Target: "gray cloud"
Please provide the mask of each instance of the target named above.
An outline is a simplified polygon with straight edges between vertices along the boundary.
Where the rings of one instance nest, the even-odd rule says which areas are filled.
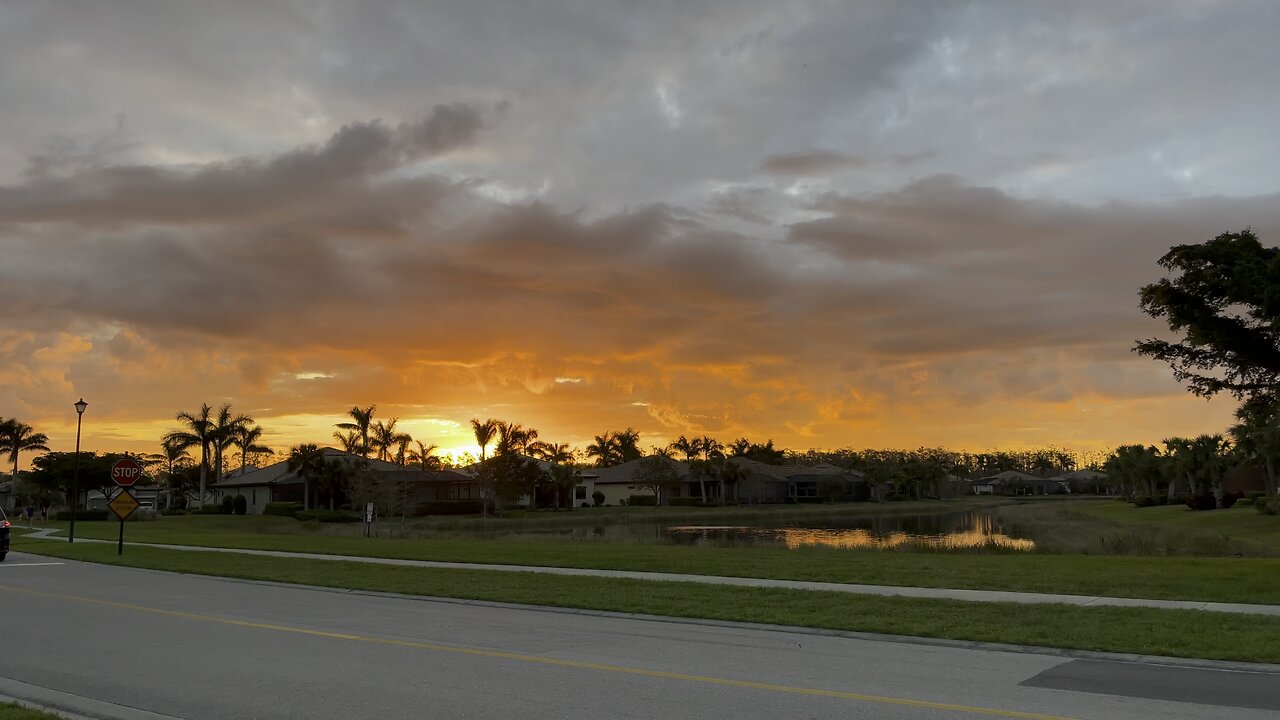
[[[642,389],[661,422],[698,417],[748,427],[773,406],[803,435],[829,418],[855,423],[913,412],[903,399],[941,395],[966,401],[1013,391],[1049,404],[1097,392],[1140,399],[1178,391],[1155,367],[1129,357],[1129,342],[1154,328],[1135,308],[1135,288],[1157,276],[1154,260],[1168,247],[1250,224],[1277,239],[1280,146],[1271,140],[1280,87],[1265,75],[1280,57],[1269,35],[1280,15],[1272,3],[1105,3],[1065,9],[1055,3],[932,3],[704,2],[643,9],[620,3],[434,3],[429,7],[375,0],[358,6],[293,4],[100,6],[35,3],[0,8],[0,286],[11,311],[0,339],[0,391],[34,408],[23,387],[63,393],[67,376],[123,377],[130,357],[147,356],[169,372],[245,383],[291,393],[298,408],[369,383],[390,393],[407,375],[460,403],[465,383],[580,393],[603,405]],[[322,361],[343,369],[334,380],[298,388],[272,379]],[[588,378],[579,388],[546,390],[540,379],[558,374]]]

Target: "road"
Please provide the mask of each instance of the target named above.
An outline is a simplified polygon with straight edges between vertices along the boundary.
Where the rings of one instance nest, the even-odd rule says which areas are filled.
[[[828,636],[748,627],[705,625],[288,587],[70,562],[13,552],[0,570],[0,693],[54,704],[94,717],[215,719],[250,718],[700,718],[1025,718],[1029,720],[1275,718],[1280,708],[1280,675],[1062,658],[1046,655]]]

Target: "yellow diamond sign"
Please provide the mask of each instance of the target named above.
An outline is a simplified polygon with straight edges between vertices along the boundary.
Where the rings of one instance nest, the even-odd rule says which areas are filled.
[[[127,490],[122,490],[108,502],[108,506],[121,521],[125,520],[141,506],[136,498]]]

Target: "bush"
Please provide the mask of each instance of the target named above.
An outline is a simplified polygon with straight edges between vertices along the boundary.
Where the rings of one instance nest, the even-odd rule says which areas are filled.
[[[595,490],[592,494],[592,500],[596,508],[603,506],[606,497],[604,493],[599,490]]]
[[[305,521],[317,521],[327,523],[336,523],[359,522],[363,518],[340,510],[314,510],[298,512],[295,516],[298,520]]]
[[[1260,513],[1270,515],[1280,515],[1280,495],[1267,498],[1258,498],[1254,503],[1255,510]]]
[[[656,506],[656,498],[654,495],[646,494],[637,494],[635,495],[630,495],[627,499],[627,506]]]
[[[1254,506],[1254,498],[1250,497],[1245,497],[1236,501],[1235,506],[1240,507]]]
[[[1211,492],[1195,496],[1188,496],[1185,503],[1191,510],[1211,510],[1216,509],[1217,505],[1216,500]]]
[[[796,501],[801,504],[822,504],[827,502],[826,497],[816,496],[797,496]]]
[[[94,510],[83,509],[75,511],[75,519],[78,521],[104,521],[108,519],[109,514],[108,510]],[[60,511],[55,514],[54,519],[60,521],[69,521],[72,517],[72,511]]]
[[[233,513],[236,515],[246,515],[248,508],[248,502],[246,497],[238,494],[233,498]]]
[[[171,508],[167,509],[164,509],[158,512],[162,516],[178,516],[187,514],[186,510],[178,508]]]
[[[1142,495],[1140,496],[1134,496],[1131,501],[1138,508],[1166,505],[1168,501],[1167,495]]]
[[[218,504],[205,504],[201,506],[200,505],[199,514],[222,514],[222,506]]]
[[[668,500],[668,505],[675,507],[686,507],[695,506],[699,504],[698,498],[692,497],[673,497]]]
[[[264,506],[264,514],[271,515],[289,517],[295,517],[297,513],[303,511],[303,504],[296,502],[271,502]]]
[[[234,510],[234,498],[229,495],[222,497],[220,505],[220,512],[223,514],[232,514]]]
[[[1251,491],[1245,494],[1245,499],[1250,500],[1250,504],[1254,504],[1261,498],[1265,498],[1266,496],[1265,492],[1259,491]]]
[[[413,513],[414,516],[435,515],[458,515],[479,514],[483,511],[480,499],[473,500],[437,501],[430,501],[420,504]]]

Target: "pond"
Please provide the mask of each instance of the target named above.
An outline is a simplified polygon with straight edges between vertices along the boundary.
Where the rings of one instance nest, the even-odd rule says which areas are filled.
[[[869,517],[810,517],[795,521],[776,518],[761,518],[732,525],[674,525],[667,523],[640,521],[617,525],[536,530],[528,528],[480,533],[487,538],[556,538],[624,542],[653,542],[686,545],[706,545],[730,547],[826,547],[850,549],[891,549],[901,547],[942,550],[976,548],[992,548],[1020,551],[1034,550],[1035,542],[1022,536],[1016,529],[1005,527],[991,513],[963,512],[922,515],[900,515]]]

